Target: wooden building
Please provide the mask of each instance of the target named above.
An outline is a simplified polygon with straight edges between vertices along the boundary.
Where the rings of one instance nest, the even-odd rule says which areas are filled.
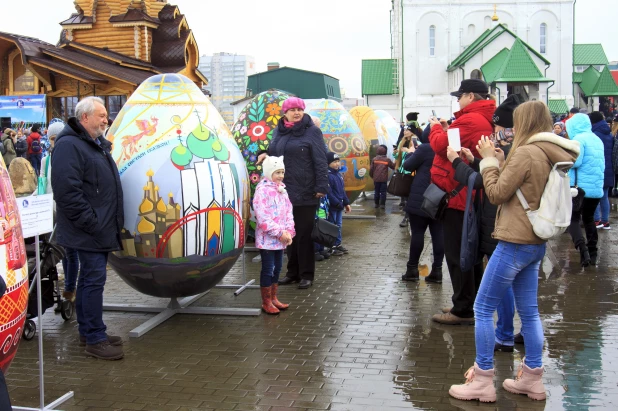
[[[113,119],[132,92],[145,80],[153,75],[161,73],[177,73],[187,76],[201,88],[207,84],[207,79],[198,71],[199,55],[197,44],[184,16],[177,7],[162,0],[74,0],[76,12],[60,24],[62,29],[58,45],[53,45],[37,39],[21,35],[0,32],[0,95],[47,94],[48,119],[56,117],[66,119],[74,114],[74,107],[81,97],[96,95],[105,100],[109,116]]]

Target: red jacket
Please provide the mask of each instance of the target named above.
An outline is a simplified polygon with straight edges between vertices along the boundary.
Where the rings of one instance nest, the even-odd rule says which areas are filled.
[[[493,133],[492,117],[496,107],[496,100],[480,100],[470,104],[460,111],[455,113],[456,119],[449,128],[459,128],[460,132],[461,146],[470,149],[475,157],[480,158],[476,146],[482,135],[488,136]],[[430,144],[435,153],[431,171],[432,182],[448,193],[453,190],[460,184],[454,180],[454,169],[446,154],[448,143],[447,132],[439,125],[434,125],[431,129],[429,138]],[[467,188],[464,187],[457,196],[449,200],[448,208],[464,211],[467,192]]]
[[[35,153],[31,150],[32,142],[34,139],[39,140],[39,145],[41,142],[41,135],[37,132],[31,132],[27,139],[28,147],[28,155],[33,154],[42,154],[42,148],[40,153]]]

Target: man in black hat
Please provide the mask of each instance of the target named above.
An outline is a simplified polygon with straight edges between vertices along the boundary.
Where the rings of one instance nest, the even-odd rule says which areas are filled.
[[[474,270],[461,271],[460,262],[463,225],[467,191],[466,187],[455,180],[451,163],[446,155],[449,144],[447,129],[458,129],[461,147],[469,149],[473,157],[481,157],[475,149],[482,135],[488,136],[494,132],[492,119],[497,103],[490,97],[488,85],[484,81],[476,79],[467,79],[462,81],[458,90],[451,93],[458,101],[461,110],[455,113],[456,120],[448,127],[446,119],[431,118],[430,144],[435,153],[431,170],[431,182],[450,195],[447,209],[443,217],[444,244],[446,261],[453,288],[452,307],[445,307],[442,313],[433,316],[432,320],[439,323],[453,325],[474,324],[473,306],[476,295],[476,287]]]

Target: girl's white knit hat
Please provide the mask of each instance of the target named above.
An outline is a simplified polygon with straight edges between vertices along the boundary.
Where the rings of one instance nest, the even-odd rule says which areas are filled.
[[[284,161],[284,157],[282,156],[279,157],[269,156],[264,161],[262,165],[263,176],[268,178],[268,179],[272,180],[272,175],[275,171],[280,170],[285,170]]]

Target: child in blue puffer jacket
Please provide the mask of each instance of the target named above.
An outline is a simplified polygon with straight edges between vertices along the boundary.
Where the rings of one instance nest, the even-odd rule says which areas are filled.
[[[600,138],[592,132],[592,127],[589,115],[578,113],[566,121],[566,127],[569,138],[580,143],[580,153],[569,173],[571,186],[577,186],[585,191],[582,207],[577,210],[573,208],[571,223],[568,229],[575,246],[579,250],[582,266],[596,265],[597,259],[597,249],[598,235],[594,217],[594,213],[598,204],[603,195],[605,161],[604,154],[604,145]],[[583,221],[586,237],[583,236],[580,225],[580,217]]]
[[[330,203],[328,221],[335,224],[339,227],[339,234],[336,242],[331,251],[331,255],[338,256],[348,253],[348,250],[341,244],[342,240],[341,230],[342,224],[342,218],[343,212],[347,213],[351,211],[349,200],[345,192],[344,181],[340,171],[340,160],[339,155],[333,152],[327,152],[327,161],[329,168],[328,178],[329,182],[328,198]]]

